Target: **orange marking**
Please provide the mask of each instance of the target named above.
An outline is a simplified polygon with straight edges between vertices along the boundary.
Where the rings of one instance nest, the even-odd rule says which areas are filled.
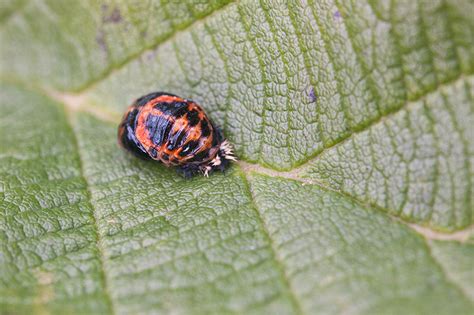
[[[188,121],[184,116],[174,121],[173,129],[173,133],[175,133],[182,129],[187,129],[188,127]]]
[[[159,110],[154,108],[155,102],[151,101],[139,109],[141,110],[138,115],[137,125],[135,131],[135,135],[136,137],[148,152],[151,148],[155,148],[160,153],[160,149],[154,144],[150,138],[149,132],[146,126],[146,122],[149,116],[152,115],[160,116],[164,119],[168,119],[170,123],[174,123],[174,118],[167,115],[163,115],[163,113]]]
[[[197,140],[199,139],[201,135],[201,131],[200,128],[190,128],[187,139],[192,140]]]
[[[202,132],[200,124],[194,127],[189,127],[187,118],[184,116],[176,120],[168,115],[164,115],[160,110],[153,108],[157,103],[166,102],[185,102],[185,100],[178,97],[163,95],[152,100],[139,109],[140,111],[137,116],[137,126],[135,132],[136,137],[147,151],[153,148],[157,150],[158,154],[156,160],[159,160],[166,165],[180,165],[184,164],[191,159],[197,154],[211,148],[209,156],[204,162],[206,162],[214,158],[217,153],[217,149],[212,150],[211,147],[214,134],[213,127],[202,108],[192,101],[188,107],[189,111],[194,110],[198,111],[200,120],[207,120],[211,134],[207,137],[202,139]],[[167,142],[163,142],[162,146],[156,146],[150,138],[149,132],[145,125],[149,115],[156,115],[168,120],[173,125],[172,132],[175,133],[182,129],[186,132],[186,142],[200,140],[197,151],[190,155],[185,157],[178,156],[183,147],[172,150],[167,150]],[[161,158],[166,154],[169,158],[168,161]],[[132,105],[126,114],[133,109]]]
[[[154,105],[158,103],[165,102],[171,103],[174,102],[185,102],[185,100],[179,97],[171,96],[167,95],[163,95],[149,101],[149,103],[145,104],[145,106],[149,105],[151,103]]]
[[[191,102],[188,108],[189,111],[194,110],[195,110],[199,113],[199,117],[201,120],[205,117],[205,113],[202,107],[197,104],[193,102]]]
[[[212,150],[211,148],[214,135],[214,130],[213,126],[210,122],[202,110],[199,114],[203,113],[203,119],[201,120],[206,120],[208,124],[210,131],[210,135],[204,138],[201,134],[201,129],[200,124],[196,126],[199,131],[199,134],[196,134],[190,135],[194,137],[189,140],[198,140],[200,137],[200,143],[198,146],[199,149],[190,156],[186,157],[186,160],[192,159],[195,155],[200,153],[208,149],[210,150],[208,159],[207,159],[202,162],[206,162],[209,161],[213,159],[217,153],[217,149]]]

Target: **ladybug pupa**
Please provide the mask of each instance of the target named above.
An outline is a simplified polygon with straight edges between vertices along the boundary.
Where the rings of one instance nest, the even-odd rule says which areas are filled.
[[[201,173],[206,176],[213,171],[217,170],[224,171],[231,161],[236,160],[231,144],[225,139],[220,129],[214,125],[201,106],[191,100],[182,98],[172,94],[161,92],[154,92],[139,98],[129,107],[123,117],[118,130],[118,141],[121,146],[135,155],[143,159],[160,161],[167,166],[176,166],[183,175],[188,178],[197,173]]]

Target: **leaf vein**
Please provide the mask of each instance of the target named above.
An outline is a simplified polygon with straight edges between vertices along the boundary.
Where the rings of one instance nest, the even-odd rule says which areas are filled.
[[[241,177],[247,189],[248,194],[251,200],[252,206],[256,214],[258,220],[261,227],[262,232],[269,243],[273,258],[281,276],[281,280],[286,287],[288,292],[287,293],[292,303],[295,310],[298,314],[303,314],[302,306],[296,295],[294,290],[291,285],[284,265],[279,257],[277,253],[276,246],[267,228],[264,220],[258,208],[248,179],[246,174],[243,170]]]
[[[365,75],[362,79],[366,79],[369,90],[371,93],[377,109],[378,116],[382,115],[382,112],[380,108],[380,102],[381,98],[377,90],[373,79],[371,75],[372,71],[368,69],[366,65],[362,60],[360,55],[355,46],[353,37],[356,35],[350,30],[352,30],[347,24],[346,19],[342,16],[341,20],[344,27],[348,35],[349,42],[354,53],[356,57],[357,62],[359,65],[362,71]],[[341,6],[338,0],[335,0],[334,3],[335,7],[341,12]],[[378,119],[375,116],[374,119]]]
[[[90,80],[82,86],[78,88],[73,90],[74,92],[81,93],[92,88],[99,83],[104,80],[108,78],[115,72],[121,69],[130,63],[139,58],[143,55],[146,51],[155,49],[167,42],[170,41],[177,36],[177,34],[184,32],[187,30],[192,29],[195,25],[224,10],[229,6],[235,3],[236,0],[233,0],[219,8],[204,15],[201,18],[197,19],[189,24],[183,25],[177,25],[175,30],[169,34],[165,36],[160,38],[155,42],[149,45],[146,45],[141,49],[135,53],[132,54],[116,65],[112,65],[105,70],[101,75],[94,79]]]
[[[98,224],[98,220],[95,207],[92,201],[92,194],[90,190],[90,185],[86,176],[84,172],[84,164],[82,156],[78,138],[71,119],[71,113],[65,107],[65,113],[67,117],[66,121],[67,121],[71,130],[73,137],[73,143],[78,153],[79,166],[79,170],[82,177],[84,181],[86,186],[86,190],[90,205],[92,209],[92,213],[91,217],[96,236],[96,246],[99,253],[99,259],[102,276],[101,278],[107,303],[109,307],[111,314],[116,314],[112,298],[110,292],[108,284],[107,274],[105,270],[106,265],[105,260],[104,250],[102,244],[102,238],[99,229]]]
[[[472,301],[470,295],[465,291],[463,287],[459,285],[456,281],[451,278],[448,271],[444,268],[443,264],[439,261],[433,253],[431,246],[429,241],[423,237],[421,237],[429,256],[432,260],[434,264],[438,267],[446,282],[459,292],[459,294],[463,296],[464,298],[472,303]]]
[[[449,81],[438,85],[437,88],[430,91],[425,94],[419,96],[415,99],[406,102],[400,107],[391,109],[377,119],[364,126],[360,129],[346,135],[339,140],[332,144],[317,152],[298,165],[294,169],[303,167],[305,165],[316,159],[325,152],[333,148],[341,145],[351,139],[356,135],[360,133],[364,132],[368,130],[374,126],[384,121],[390,117],[395,115],[405,109],[412,104],[425,99],[427,97],[432,94],[440,91],[444,87],[454,85],[461,80],[465,80],[469,77],[473,76],[473,74],[462,74],[457,77]]]

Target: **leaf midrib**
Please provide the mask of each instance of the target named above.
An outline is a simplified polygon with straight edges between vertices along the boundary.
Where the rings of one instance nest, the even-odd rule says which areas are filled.
[[[255,197],[252,191],[247,175],[241,167],[240,170],[242,173],[241,177],[247,190],[247,193],[251,201],[251,205],[255,212],[263,233],[269,244],[272,254],[272,258],[277,266],[279,270],[278,270],[281,279],[288,291],[288,295],[297,314],[303,314],[302,307],[300,302],[293,289],[287,273],[285,266],[282,261],[278,254],[277,247],[269,232],[267,227],[265,221],[262,216],[255,201]]]
[[[92,194],[90,188],[90,184],[84,172],[84,165],[81,148],[80,149],[79,141],[72,123],[71,118],[72,113],[63,105],[66,117],[66,121],[71,131],[73,139],[73,145],[77,151],[79,174],[85,183],[86,195],[87,200],[92,210],[91,219],[95,234],[96,244],[95,243],[99,256],[100,270],[101,276],[100,276],[107,304],[111,314],[117,314],[109,288],[109,282],[106,270],[107,266],[102,240],[102,236],[99,230],[98,223],[97,211],[92,199]]]
[[[453,287],[464,297],[474,305],[474,303],[472,299],[469,294],[465,291],[464,287],[454,280],[449,273],[445,268],[441,261],[440,262],[433,253],[432,246],[431,248],[431,243],[427,239],[422,237],[424,245],[425,245],[430,258],[431,258],[444,277],[446,282],[448,283]]]

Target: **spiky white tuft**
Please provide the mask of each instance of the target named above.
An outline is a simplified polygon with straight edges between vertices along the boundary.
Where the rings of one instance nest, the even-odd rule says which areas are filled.
[[[221,164],[221,160],[219,156],[220,155],[216,155],[216,157],[209,163],[213,166],[217,166]]]
[[[237,160],[234,154],[232,146],[226,139],[220,145],[218,154],[210,161],[204,165],[200,166],[200,170],[206,178],[208,177],[210,172],[215,168],[224,169],[228,162],[224,160],[230,160],[235,161]]]
[[[229,160],[236,161],[236,157],[235,157],[232,145],[226,140],[225,140],[221,143],[220,148],[221,153],[222,151],[222,155],[225,159]]]
[[[205,167],[201,168],[201,172],[202,171],[204,176],[207,177],[209,177],[209,172],[211,171],[212,167],[210,166],[203,166]]]

